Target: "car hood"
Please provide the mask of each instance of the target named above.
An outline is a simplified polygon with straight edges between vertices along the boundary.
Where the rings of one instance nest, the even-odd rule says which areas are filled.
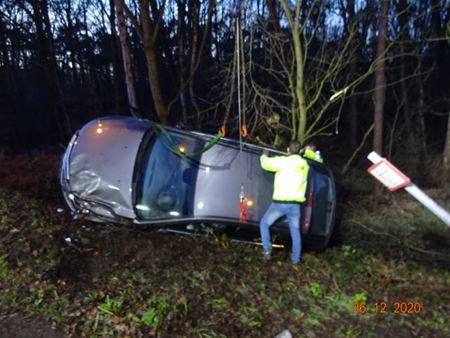
[[[93,120],[80,130],[76,139],[72,141],[67,150],[63,164],[70,180],[66,180],[63,190],[70,200],[78,199],[84,209],[108,218],[124,217],[131,220],[136,217],[132,203],[133,173],[138,151],[144,135],[151,126],[147,121],[126,117],[110,117]]]

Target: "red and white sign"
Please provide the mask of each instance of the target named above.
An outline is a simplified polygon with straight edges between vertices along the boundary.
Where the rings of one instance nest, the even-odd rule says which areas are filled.
[[[368,172],[372,175],[389,189],[389,190],[394,191],[404,187],[411,183],[410,178],[405,175],[398,169],[383,157],[380,161],[374,164],[368,168]]]
[[[367,157],[373,164],[367,171],[392,191],[405,187],[405,191],[409,193],[414,197],[434,214],[450,227],[450,213],[440,206],[413,183],[411,182],[409,178],[393,165],[374,151],[372,151]]]

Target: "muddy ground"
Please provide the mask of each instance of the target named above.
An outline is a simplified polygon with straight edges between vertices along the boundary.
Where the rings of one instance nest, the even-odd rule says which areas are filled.
[[[363,170],[353,172],[354,177],[340,183],[340,233],[332,247],[320,252],[305,252],[301,266],[290,265],[287,251],[279,250],[270,264],[260,262],[260,247],[233,243],[225,237],[192,237],[136,229],[72,219],[59,192],[58,177],[59,156],[42,153],[3,158],[0,170],[0,337],[272,337],[287,328],[294,337],[445,337],[450,335],[450,234],[446,227],[404,193],[384,193],[376,199],[371,197],[372,183]],[[427,191],[445,207],[450,208],[450,186]]]

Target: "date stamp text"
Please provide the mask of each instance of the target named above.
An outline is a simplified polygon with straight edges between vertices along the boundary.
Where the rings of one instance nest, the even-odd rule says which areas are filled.
[[[353,302],[353,313],[355,314],[364,315],[368,313],[385,314],[391,313],[400,315],[401,314],[420,314],[423,310],[421,302],[403,301],[396,301],[392,303],[382,301],[378,302],[371,303],[365,302]]]

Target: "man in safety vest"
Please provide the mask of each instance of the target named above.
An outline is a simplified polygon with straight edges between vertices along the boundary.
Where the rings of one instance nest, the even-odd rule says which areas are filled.
[[[260,158],[261,165],[264,170],[275,173],[274,184],[273,201],[261,220],[260,227],[262,242],[264,250],[262,258],[266,261],[270,260],[272,247],[269,228],[276,220],[285,215],[288,220],[292,244],[291,261],[295,264],[300,263],[301,247],[300,222],[301,211],[300,203],[304,202],[309,168],[307,161],[299,155],[300,147],[300,143],[296,141],[292,141],[287,149],[288,155],[284,156],[268,157],[268,153],[266,149]]]
[[[321,152],[316,148],[315,144],[311,143],[308,143],[305,147],[300,150],[300,154],[304,157],[318,162],[321,163],[324,161]]]

